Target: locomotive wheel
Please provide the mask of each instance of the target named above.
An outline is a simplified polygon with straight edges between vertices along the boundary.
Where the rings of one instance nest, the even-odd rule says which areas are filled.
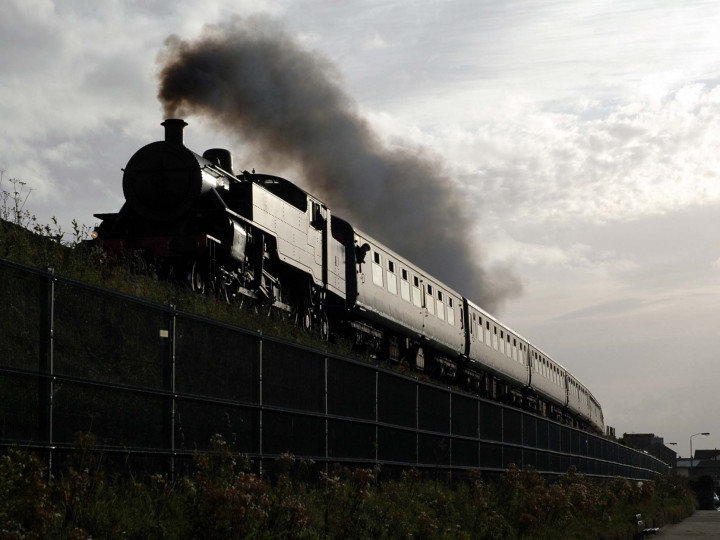
[[[203,272],[201,271],[202,263],[199,261],[194,261],[192,267],[189,277],[191,289],[195,292],[200,294],[204,294],[206,290],[206,279]]]
[[[414,365],[414,369],[424,370],[425,366],[425,357],[423,348],[421,346],[417,346],[415,352]]]
[[[320,316],[320,334],[322,341],[328,342],[330,338],[330,326],[328,317],[326,312],[323,311]]]
[[[305,306],[302,311],[302,327],[306,332],[310,332],[312,328],[312,308],[309,306]]]

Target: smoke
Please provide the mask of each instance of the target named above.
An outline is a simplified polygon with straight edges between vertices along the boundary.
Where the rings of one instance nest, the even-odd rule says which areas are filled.
[[[197,41],[185,41],[176,36],[170,36],[158,58],[160,66],[159,98],[164,106],[166,117],[202,116],[211,120],[216,127],[236,136],[266,160],[292,166],[301,171],[306,189],[327,203],[333,213],[341,216],[488,310],[495,311],[505,299],[520,292],[520,283],[508,269],[486,269],[471,239],[473,224],[459,185],[444,172],[442,162],[424,149],[388,149],[383,146],[366,121],[357,114],[354,103],[342,89],[337,68],[321,55],[305,50],[273,20],[255,17],[248,19],[236,19],[224,25],[206,27]]]

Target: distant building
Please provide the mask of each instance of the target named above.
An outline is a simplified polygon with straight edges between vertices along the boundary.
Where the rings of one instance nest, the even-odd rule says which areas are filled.
[[[677,471],[679,475],[686,476],[702,476],[706,475],[713,478],[716,487],[720,485],[720,449],[715,449],[711,450],[696,450],[693,459],[679,459],[677,462]]]
[[[653,434],[630,434],[624,433],[622,439],[627,446],[639,450],[644,451],[653,456],[668,464],[668,466],[674,469],[677,461],[677,453],[671,449],[664,445],[664,439]]]

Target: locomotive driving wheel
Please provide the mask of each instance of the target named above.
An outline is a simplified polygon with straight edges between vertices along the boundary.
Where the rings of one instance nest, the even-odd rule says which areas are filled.
[[[207,287],[207,279],[203,270],[203,265],[200,260],[193,261],[193,263],[188,276],[191,289],[200,294],[204,294]]]
[[[302,327],[305,332],[310,332],[312,328],[312,306],[307,305],[302,308],[301,315]]]
[[[320,315],[320,336],[323,341],[328,342],[330,337],[330,323],[327,314],[324,310]]]

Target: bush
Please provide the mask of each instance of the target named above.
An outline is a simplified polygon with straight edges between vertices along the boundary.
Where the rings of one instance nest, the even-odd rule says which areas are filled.
[[[605,481],[590,479],[571,471],[551,483],[531,468],[512,467],[496,481],[484,481],[479,472],[470,472],[466,479],[424,479],[418,471],[406,470],[400,479],[383,480],[379,467],[354,469],[339,465],[315,475],[313,462],[297,461],[289,454],[279,457],[273,481],[251,471],[251,463],[244,457],[232,454],[221,436],[213,436],[209,451],[195,456],[193,472],[173,480],[157,473],[139,478],[130,473],[109,475],[102,455],[95,450],[93,436],[85,435],[77,437],[75,450],[54,478],[50,478],[42,459],[30,452],[10,447],[0,459],[0,539],[80,538],[398,538],[549,539],[591,539],[625,538],[634,531],[628,516],[641,512],[648,526],[660,526],[686,518],[694,509],[693,496],[684,478],[665,477],[653,482],[636,483],[619,478]]]

